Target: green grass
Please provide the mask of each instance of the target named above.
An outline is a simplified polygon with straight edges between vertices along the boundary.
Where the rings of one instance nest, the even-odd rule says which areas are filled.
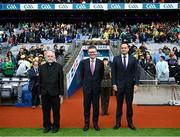
[[[101,129],[101,131],[96,131],[93,129],[91,129],[86,132],[82,131],[82,129],[76,128],[66,128],[60,129],[58,133],[50,133],[52,132],[46,133],[42,133],[42,129],[38,128],[0,128],[0,136],[180,136],[180,129],[159,129],[138,129],[135,131],[131,130],[127,128],[122,128],[118,130],[110,129],[109,128]]]

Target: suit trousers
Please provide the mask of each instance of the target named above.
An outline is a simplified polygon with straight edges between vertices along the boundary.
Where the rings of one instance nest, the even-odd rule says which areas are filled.
[[[107,114],[108,112],[109,103],[109,99],[111,94],[111,87],[102,87],[101,90],[101,102],[102,114]]]
[[[36,106],[40,105],[40,100],[38,92],[38,86],[35,86],[32,90],[32,106]]]
[[[84,106],[84,115],[85,125],[89,125],[90,121],[90,114],[91,104],[92,102],[93,110],[93,123],[94,125],[98,125],[99,113],[99,104],[100,92],[100,88],[98,87],[94,88],[88,87],[84,88],[83,89],[83,94],[84,104],[83,102]]]
[[[123,87],[125,88],[118,88],[118,90],[116,96],[117,105],[116,114],[116,123],[120,123],[121,121],[122,113],[123,113],[122,111],[124,99],[125,97],[126,103],[126,118],[128,123],[130,124],[134,121],[132,121],[133,114],[133,110],[132,105],[134,93],[133,95],[133,88]]]
[[[42,95],[42,104],[43,120],[43,127],[46,128],[51,128],[52,125],[53,127],[54,128],[59,128],[60,126],[60,97],[58,96]],[[51,115],[50,117],[51,113],[51,109],[52,109],[53,115],[53,125],[50,120]]]

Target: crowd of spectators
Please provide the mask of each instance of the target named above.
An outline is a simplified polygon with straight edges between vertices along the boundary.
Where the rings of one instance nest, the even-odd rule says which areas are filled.
[[[172,3],[179,2],[179,0],[4,0],[1,2],[6,3],[83,3],[81,2],[90,3],[112,3],[110,2],[115,3]]]
[[[56,22],[23,22],[16,24],[10,23],[0,24],[0,43],[6,43],[11,46],[16,45],[19,43],[40,43],[44,40],[50,40],[54,43],[71,43],[73,39],[81,39],[82,36],[86,36],[90,39],[95,38],[110,40],[119,40],[126,41],[129,43],[134,42],[138,42],[142,43],[143,42],[152,41],[158,43],[169,42],[173,43],[176,42],[180,45],[180,25],[176,22],[153,22],[150,24],[146,24],[140,23],[129,25],[130,24],[123,25],[119,22],[102,22],[90,23],[84,22],[71,24],[67,24]]]
[[[16,76],[25,77],[23,76],[27,77],[27,71],[31,68],[34,61],[39,61],[37,62],[41,65],[45,63],[46,63],[45,54],[46,56],[46,51],[47,51],[49,47],[45,48],[43,44],[39,45],[38,44],[35,46],[33,46],[29,49],[27,49],[25,45],[22,45],[20,49],[18,54],[16,56],[11,53],[13,52],[9,51],[8,51],[5,58],[0,60],[1,70],[4,76],[7,77],[11,77]],[[65,52],[65,50],[64,46],[62,46],[59,48],[55,43],[54,47],[54,51],[55,51],[56,58],[60,56],[64,56]]]
[[[180,53],[176,46],[171,50],[165,45],[163,49],[159,49],[158,53],[151,55],[146,46],[147,41],[160,43],[169,42],[176,42],[180,45],[180,28],[178,23],[174,22],[153,22],[150,24],[146,24],[140,23],[132,25],[123,25],[119,22],[117,23],[111,22],[107,22],[87,23],[85,22],[73,24],[66,24],[55,22],[31,22],[27,23],[12,24],[12,23],[1,24],[0,29],[0,43],[8,43],[11,47],[20,43],[37,43],[37,45],[32,47],[28,50],[23,45],[16,57],[13,56],[11,52],[8,52],[5,60],[1,61],[3,73],[6,76],[10,76],[14,74],[14,70],[16,70],[16,75],[22,76],[26,75],[27,70],[30,68],[33,60],[38,60],[40,65],[45,62],[44,57],[46,49],[44,47],[41,43],[43,39],[47,40],[48,39],[53,40],[54,43],[72,43],[73,39],[79,39],[83,36],[88,36],[89,39],[97,38],[114,41],[118,40],[125,41],[129,43],[142,43],[138,49],[135,44],[130,47],[130,54],[132,54],[137,58],[139,63],[150,75],[154,77],[158,76],[157,72],[158,73],[163,73],[157,68],[161,68],[161,65],[167,63],[157,63],[160,62],[167,62],[168,66],[167,77],[174,77],[178,74],[176,74],[178,66],[178,60],[180,57]],[[64,47],[58,48],[56,44],[54,44],[54,49],[56,57],[64,55]],[[162,64],[158,66],[157,64]]]
[[[137,58],[138,62],[145,71],[151,76],[155,78],[155,77],[160,81],[168,81],[169,77],[173,77],[175,78],[177,83],[180,83],[180,51],[178,51],[177,47],[173,47],[172,49],[168,48],[168,46],[164,45],[165,46],[161,49],[160,47],[157,53],[151,54],[147,47],[146,47],[145,43],[142,43],[140,47],[138,49],[133,43],[130,47],[130,54],[131,54]]]

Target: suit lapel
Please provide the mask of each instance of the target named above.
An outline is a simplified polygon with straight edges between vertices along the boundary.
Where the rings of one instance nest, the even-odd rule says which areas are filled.
[[[120,63],[120,67],[121,65],[124,71],[125,69],[123,64],[121,54],[119,57]]]
[[[97,69],[98,61],[96,57],[95,67],[94,72],[95,75]]]
[[[90,65],[90,57],[87,61],[87,67],[89,70],[87,71],[91,72]]]

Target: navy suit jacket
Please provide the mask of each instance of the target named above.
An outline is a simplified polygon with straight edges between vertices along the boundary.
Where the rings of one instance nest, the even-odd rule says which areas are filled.
[[[83,87],[92,87],[90,88],[96,87],[100,87],[101,85],[101,81],[103,77],[104,73],[104,66],[103,61],[99,60],[101,59],[96,58],[95,66],[95,70],[93,76],[90,69],[90,60],[89,58],[84,60],[81,63],[82,67],[81,65],[81,75],[83,82]]]
[[[122,58],[120,54],[119,56],[114,57],[112,67],[112,83],[113,85],[117,85],[118,88],[130,87],[132,88],[134,85],[138,85],[139,83],[139,73],[137,61],[133,56],[129,55],[127,56],[129,56],[127,68],[125,69],[122,62]]]
[[[29,84],[28,88],[31,92],[32,90],[36,85],[38,82],[38,77],[34,69],[35,68],[32,68],[28,70],[28,76],[30,80],[29,83]]]

